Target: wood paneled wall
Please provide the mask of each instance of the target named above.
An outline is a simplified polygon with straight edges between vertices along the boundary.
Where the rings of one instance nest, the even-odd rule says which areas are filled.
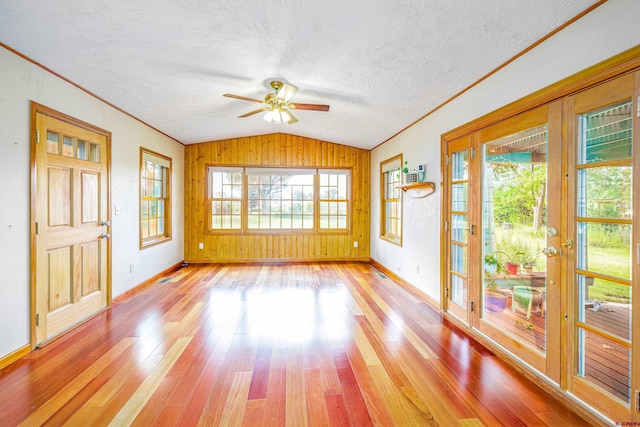
[[[259,136],[238,138],[187,145],[185,151],[185,259],[189,262],[218,262],[292,260],[369,260],[370,208],[370,151],[319,140],[279,133]],[[246,232],[242,234],[205,234],[207,217],[206,200],[207,167],[215,165],[322,167],[342,167],[351,168],[352,177],[351,200],[351,224],[349,233],[315,235],[290,233],[269,235]],[[199,249],[199,242],[204,243],[204,249]],[[354,248],[354,241],[358,241],[358,247]]]

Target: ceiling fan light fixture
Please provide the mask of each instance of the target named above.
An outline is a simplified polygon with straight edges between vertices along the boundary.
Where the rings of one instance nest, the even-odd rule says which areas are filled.
[[[283,123],[283,119],[281,110],[276,106],[273,106],[272,108],[268,110],[266,114],[265,114],[263,119],[272,124],[281,124]]]

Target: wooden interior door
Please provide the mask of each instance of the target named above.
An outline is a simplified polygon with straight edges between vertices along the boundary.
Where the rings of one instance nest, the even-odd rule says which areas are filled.
[[[34,313],[32,332],[32,347],[36,346],[50,339],[106,307],[110,301],[110,285],[108,281],[109,227],[108,186],[109,136],[107,132],[90,129],[85,125],[34,104],[35,129],[32,145],[34,176],[34,185],[32,189],[33,240],[32,255],[33,276],[35,283],[32,295],[32,306]]]
[[[640,155],[635,135],[640,131],[638,98],[640,94],[640,72],[636,72],[599,85],[568,98],[566,105],[566,117],[568,141],[568,238],[573,241],[567,268],[568,285],[567,360],[567,386],[568,390],[619,423],[640,421],[640,358],[639,345],[640,313],[638,301],[640,297],[640,239],[638,213],[640,206],[637,187],[640,182]]]

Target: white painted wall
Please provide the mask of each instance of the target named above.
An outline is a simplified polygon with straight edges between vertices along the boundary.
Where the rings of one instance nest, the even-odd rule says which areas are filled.
[[[0,47],[0,293],[0,358],[30,343],[30,307],[29,303],[30,257],[29,213],[30,183],[30,104],[31,100],[112,132],[112,206],[120,206],[120,215],[112,215],[112,281],[114,297],[122,293],[183,259],[184,149],[182,145],[115,109],[7,50]],[[138,186],[140,145],[173,158],[172,184],[173,188],[173,240],[144,250],[139,249]],[[130,264],[134,264],[134,273],[129,273]]]
[[[441,186],[442,175],[440,167],[440,136],[445,133],[507,104],[635,46],[640,44],[640,2],[636,0],[610,0],[532,50],[445,106],[379,147],[372,151],[371,202],[371,257],[436,300],[440,301],[440,232],[442,191]],[[409,161],[409,168],[420,163],[427,163],[427,180],[436,182],[436,192],[424,199],[404,198],[404,212],[403,247],[398,247],[379,238],[380,216],[380,189],[379,168],[380,162],[400,153]],[[419,264],[419,274],[415,269]]]

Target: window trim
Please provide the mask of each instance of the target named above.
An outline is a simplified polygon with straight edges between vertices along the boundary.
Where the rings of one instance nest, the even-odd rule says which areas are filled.
[[[393,244],[402,247],[403,214],[403,192],[400,192],[400,196],[397,202],[400,208],[400,224],[399,228],[400,234],[397,235],[387,232],[386,225],[387,220],[386,209],[388,200],[386,194],[385,174],[393,170],[396,170],[396,166],[401,169],[403,162],[403,153],[399,154],[380,162],[380,234],[380,238]]]
[[[171,197],[172,193],[171,189],[172,163],[171,158],[143,147],[140,147],[139,173],[139,219],[138,223],[139,227],[139,237],[140,249],[144,249],[172,240],[172,215],[171,217],[172,208]],[[142,227],[143,180],[142,175],[143,167],[145,160],[155,160],[159,163],[155,163],[165,168],[166,175],[165,180],[164,214],[164,233],[153,237],[143,238]]]
[[[352,206],[353,167],[330,167],[278,166],[271,166],[220,164],[205,164],[205,179],[206,183],[204,200],[206,204],[205,209],[206,218],[203,222],[205,235],[292,235],[346,235],[351,232]],[[251,173],[246,171],[269,172],[273,174],[292,175],[299,172],[312,175],[314,192],[313,203],[313,228],[276,228],[272,229],[264,228],[248,228],[248,178]],[[211,224],[210,181],[208,176],[211,169],[218,169],[241,170],[242,176],[241,221],[241,227],[237,229],[212,229]],[[347,216],[345,228],[320,228],[320,173],[344,173],[347,177]]]

